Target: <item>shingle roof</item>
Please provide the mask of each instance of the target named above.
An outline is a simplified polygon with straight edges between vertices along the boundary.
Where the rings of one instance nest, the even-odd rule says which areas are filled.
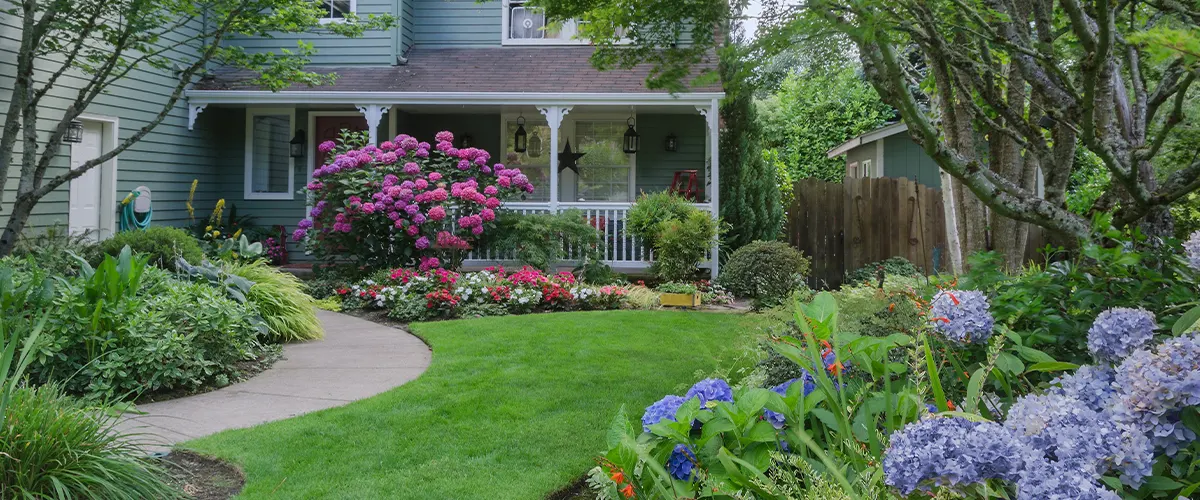
[[[311,68],[314,72],[339,74],[335,84],[316,87],[294,86],[288,90],[322,91],[389,92],[519,92],[542,93],[666,93],[666,90],[650,90],[644,85],[651,66],[643,65],[631,70],[598,71],[588,61],[595,48],[588,46],[573,47],[515,47],[436,49],[415,48],[409,52],[407,64],[399,66],[343,67]],[[197,90],[260,90],[247,82],[255,76],[247,71],[219,71],[195,85]],[[720,84],[715,82],[690,88],[688,92],[722,92]],[[711,60],[693,69],[693,76],[717,69],[714,56]]]

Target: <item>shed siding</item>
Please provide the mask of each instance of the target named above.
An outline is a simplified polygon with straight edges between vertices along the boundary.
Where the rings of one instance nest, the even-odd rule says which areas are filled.
[[[500,1],[477,2],[473,0],[408,0],[414,3],[413,41],[417,46],[436,47],[470,47],[501,46],[502,18],[502,5]]]
[[[317,52],[312,58],[312,64],[338,66],[369,65],[388,65],[396,63],[393,59],[395,39],[399,34],[399,27],[390,30],[365,32],[361,38],[348,38],[330,33],[324,34],[277,34],[272,37],[242,36],[228,38],[228,44],[243,47],[250,53],[269,52],[277,52],[281,49],[296,50],[298,41],[310,42]],[[357,14],[364,18],[371,14],[382,14],[399,15],[399,0],[357,0]]]
[[[896,178],[907,178],[929,187],[940,189],[941,185],[940,170],[934,161],[906,134],[897,134],[884,139],[884,176]]]
[[[846,162],[847,176],[849,176],[849,166],[853,163],[858,163],[859,167],[860,177],[862,170],[862,162],[865,160],[872,160],[875,165],[878,166],[877,149],[877,145],[873,142],[853,148],[846,153]]]
[[[213,205],[218,196],[219,175],[211,169],[217,156],[214,140],[215,131],[220,124],[212,120],[201,119],[194,131],[187,130],[187,109],[181,99],[162,123],[139,142],[118,156],[117,191],[114,195],[119,202],[133,188],[143,184],[151,189],[154,213],[153,225],[186,225],[190,221],[185,206],[193,178],[200,181],[193,202],[198,212]],[[119,119],[118,141],[123,141],[152,120],[168,99],[175,82],[174,75],[147,69],[137,69],[109,88],[109,92],[101,95],[85,110],[85,114],[115,117]],[[20,19],[0,12],[0,108],[6,109],[12,97],[17,53],[20,46]],[[67,73],[40,104],[39,135],[45,140],[80,86],[85,83],[84,74]],[[34,231],[56,224],[67,224],[69,188],[68,182],[45,197],[35,208],[28,227]],[[0,206],[0,214],[8,214],[19,180],[21,145],[18,141],[16,154],[8,172],[9,179]],[[47,172],[46,178],[61,174],[69,166],[71,147],[65,144]],[[200,26],[196,25],[189,30],[171,34],[166,37],[177,40],[197,32]],[[174,55],[195,57],[192,49]],[[42,64],[43,70],[57,66]]]

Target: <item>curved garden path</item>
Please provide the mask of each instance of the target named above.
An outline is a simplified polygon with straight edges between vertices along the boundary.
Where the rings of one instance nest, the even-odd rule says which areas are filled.
[[[129,414],[119,425],[121,430],[136,434],[135,440],[147,448],[167,448],[180,442],[230,429],[247,427],[341,405],[381,393],[415,379],[430,366],[431,351],[420,339],[404,331],[347,315],[318,310],[326,334],[324,340],[284,345],[282,358],[271,368],[246,381],[203,394],[136,406],[137,414]]]

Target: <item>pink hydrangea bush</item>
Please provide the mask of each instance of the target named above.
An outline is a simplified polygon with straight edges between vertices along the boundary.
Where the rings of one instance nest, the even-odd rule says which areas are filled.
[[[491,154],[478,148],[454,148],[452,133],[443,131],[437,134],[433,146],[404,133],[379,145],[364,145],[359,135],[345,134],[338,142],[328,141],[317,147],[329,159],[313,172],[313,179],[305,188],[311,208],[308,218],[299,222],[292,239],[305,242],[308,251],[325,260],[348,259],[361,266],[376,267],[416,266],[423,270],[457,266],[463,256],[495,227],[496,214],[506,200],[534,191],[535,187],[519,169],[490,163]]]

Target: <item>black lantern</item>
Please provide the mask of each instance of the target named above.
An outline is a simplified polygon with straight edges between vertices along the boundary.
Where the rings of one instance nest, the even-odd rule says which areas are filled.
[[[303,158],[305,154],[305,150],[306,140],[304,130],[298,130],[290,142],[290,156],[293,158]]]
[[[525,153],[528,149],[528,140],[527,133],[524,127],[525,120],[524,120],[523,116],[519,116],[517,120],[518,128],[514,137],[514,146],[513,151],[517,153]]]
[[[636,131],[634,125],[634,118],[631,116],[628,121],[629,126],[628,129],[624,135],[623,146],[623,152],[627,154],[634,154],[638,152],[640,145],[640,136]]]
[[[528,141],[528,151],[527,153],[530,158],[537,158],[542,155],[543,147],[543,141],[535,128],[535,131]]]
[[[69,124],[63,139],[64,142],[69,143],[81,143],[83,135],[83,123],[78,120],[72,120]]]
[[[678,152],[679,142],[678,137],[673,133],[669,133],[665,140],[665,150],[668,152]]]

